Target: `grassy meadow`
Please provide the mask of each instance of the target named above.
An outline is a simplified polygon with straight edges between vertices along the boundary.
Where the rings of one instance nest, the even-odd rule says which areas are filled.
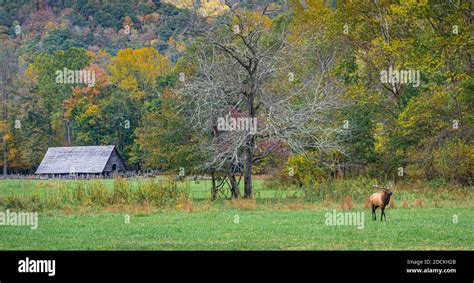
[[[178,182],[176,187],[158,187],[151,184],[176,184],[170,181],[136,180],[0,180],[0,211],[34,211],[39,213],[38,228],[34,230],[27,226],[0,226],[0,250],[271,250],[474,250],[474,212],[473,191],[471,187],[448,188],[443,185],[413,184],[401,184],[396,187],[393,200],[386,212],[388,221],[380,222],[380,209],[376,221],[372,221],[366,198],[374,191],[369,187],[370,180],[340,181],[315,185],[312,189],[298,188],[281,188],[266,179],[255,180],[255,200],[230,200],[222,198],[211,202],[208,181],[190,181]],[[362,229],[349,225],[330,226],[325,223],[325,214],[335,209],[339,212],[355,212],[364,213],[364,224]],[[167,189],[180,192],[175,195]],[[157,195],[163,188],[165,193]]]

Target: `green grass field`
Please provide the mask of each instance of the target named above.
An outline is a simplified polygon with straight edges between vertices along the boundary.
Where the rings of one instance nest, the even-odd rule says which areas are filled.
[[[356,212],[364,212],[364,229],[349,225],[333,226],[325,225],[325,213],[330,212],[334,209],[341,211],[337,202],[311,202],[300,203],[296,192],[289,193],[289,197],[267,202],[280,195],[271,190],[266,190],[258,180],[255,189],[257,201],[249,205],[246,201],[234,202],[223,200],[211,203],[208,199],[208,185],[205,181],[191,186],[193,210],[171,208],[156,210],[145,210],[134,207],[97,208],[71,207],[66,210],[40,211],[38,228],[34,230],[27,226],[0,226],[0,250],[282,250],[474,250],[474,207],[468,202],[462,203],[459,207],[452,201],[441,207],[433,207],[427,199],[425,206],[404,208],[400,206],[387,210],[387,222],[372,221],[369,209],[364,209],[363,203],[355,203],[353,209],[343,211]],[[30,194],[36,191],[43,195],[48,190],[55,190],[59,181],[45,181],[1,180],[0,185],[0,197],[5,197],[20,190],[24,194]],[[104,180],[108,187],[112,186],[114,180]],[[124,221],[130,215],[130,224]],[[457,223],[452,222],[455,214],[457,218]]]

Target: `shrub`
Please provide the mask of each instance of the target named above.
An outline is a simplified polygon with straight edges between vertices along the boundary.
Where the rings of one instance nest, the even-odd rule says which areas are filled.
[[[433,164],[434,168],[439,175],[451,181],[454,181],[463,184],[472,184],[474,175],[474,145],[467,144],[461,140],[455,140],[445,144],[438,150],[434,151],[434,160]]]
[[[340,208],[343,210],[351,210],[353,207],[352,198],[349,194],[349,196],[345,197],[344,196],[341,200]]]
[[[117,176],[114,179],[114,188],[113,192],[112,201],[115,204],[126,204],[130,203],[131,197],[131,193],[130,191],[128,182],[126,178],[122,178]]]
[[[318,166],[317,162],[312,159],[306,157],[301,155],[293,155],[288,158],[285,168],[279,173],[278,179],[282,181],[282,183],[286,184],[290,184],[297,185],[301,187],[309,180],[313,183],[324,178],[327,174],[323,169]]]
[[[184,194],[180,194],[177,201],[177,208],[183,210],[187,212],[192,212],[193,210],[193,204],[192,199]]]
[[[408,208],[408,201],[406,200],[404,200],[402,206],[404,208]]]
[[[34,192],[30,195],[12,194],[6,198],[4,204],[6,209],[24,210],[37,211],[43,209],[44,206],[42,201],[38,192]]]
[[[8,209],[18,209],[20,210],[25,208],[26,206],[25,198],[21,196],[16,194],[12,194],[12,195],[7,196],[4,202],[5,207]]]
[[[79,183],[79,184],[76,188],[72,189],[72,198],[77,205],[87,204],[89,203],[88,200],[87,190],[82,183]]]
[[[422,208],[424,203],[424,200],[422,199],[416,199],[415,202],[415,207],[417,207]]]
[[[91,203],[98,206],[105,206],[110,202],[112,197],[107,189],[103,183],[99,181],[92,181],[91,185],[88,191],[89,196],[90,200]]]
[[[161,207],[167,205],[171,205],[177,203],[180,198],[189,198],[189,189],[178,186],[177,182],[173,181],[168,181],[162,182],[151,179],[151,180],[145,182],[140,184],[138,188],[135,192],[134,197],[137,202],[142,204],[146,202],[150,203],[158,207]]]

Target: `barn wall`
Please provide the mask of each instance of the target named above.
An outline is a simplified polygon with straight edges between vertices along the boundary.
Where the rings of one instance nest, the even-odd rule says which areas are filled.
[[[113,164],[117,164],[117,171],[125,171],[126,169],[124,164],[120,157],[115,149],[112,152],[110,157],[104,169],[104,172],[108,172],[112,171],[112,166]]]

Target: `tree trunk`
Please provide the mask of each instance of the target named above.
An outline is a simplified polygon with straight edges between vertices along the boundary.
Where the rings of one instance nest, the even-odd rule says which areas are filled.
[[[7,176],[7,153],[6,140],[4,136],[3,141],[3,177],[6,178]]]
[[[244,198],[252,198],[253,196],[252,179],[252,173],[253,163],[254,153],[255,141],[252,137],[245,150],[244,163]]]
[[[6,178],[7,176],[7,160],[8,162],[7,155],[8,153],[6,136],[8,129],[8,124],[6,124],[5,130],[6,131],[2,132],[3,136],[3,177]],[[3,121],[6,123],[8,119],[8,107],[7,109],[8,94],[5,89],[5,85],[3,88],[3,115],[2,113]]]
[[[240,191],[238,187],[236,179],[235,174],[229,174],[228,178],[229,178],[230,183],[231,187],[231,194],[232,198],[236,199],[240,198]]]
[[[217,198],[217,192],[216,181],[215,174],[213,171],[211,174],[212,179],[212,183],[211,194],[212,200],[216,200]]]
[[[256,135],[248,133],[248,138],[244,152],[244,198],[253,198],[252,177],[252,173],[254,154],[256,141],[255,143]],[[254,100],[257,89],[257,81],[256,72],[258,64],[258,61],[254,61],[250,70],[249,69],[250,81],[250,90],[247,94],[247,98],[249,117],[252,119],[256,117],[256,109],[254,104]]]
[[[71,129],[70,125],[70,121],[69,120],[65,120],[66,132],[66,141],[68,146],[72,145],[71,144],[71,140],[70,127]]]

